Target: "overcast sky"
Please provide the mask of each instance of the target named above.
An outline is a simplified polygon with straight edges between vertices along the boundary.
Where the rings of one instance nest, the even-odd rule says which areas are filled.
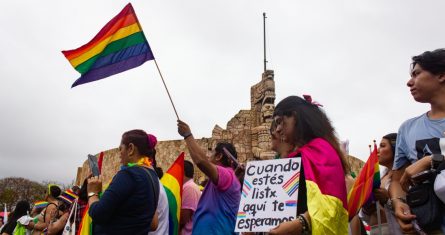
[[[445,46],[445,33],[443,29],[445,1],[386,0],[352,1],[241,1],[237,0],[215,1],[202,0],[176,1],[132,1],[141,24],[175,102],[180,118],[189,123],[196,137],[210,137],[215,123],[225,128],[227,122],[240,110],[250,108],[250,87],[260,81],[263,68],[262,13],[267,12],[268,68],[275,70],[276,103],[287,96],[308,94],[321,103],[334,125],[340,138],[350,140],[350,153],[364,160],[369,156],[368,144],[388,133],[395,132],[403,121],[429,110],[429,105],[415,103],[406,86],[409,75],[409,65],[413,55]],[[62,55],[61,50],[75,49],[91,40],[101,28],[125,6],[127,1],[93,1],[89,0],[67,1],[14,1],[0,0],[0,178],[11,176],[23,177],[39,181],[52,180],[68,183],[75,179],[77,167],[81,165],[88,154],[117,147],[122,133],[131,129],[140,128],[156,135],[159,140],[178,139],[175,116],[152,60],[139,67],[100,81],[70,88],[79,75]]]

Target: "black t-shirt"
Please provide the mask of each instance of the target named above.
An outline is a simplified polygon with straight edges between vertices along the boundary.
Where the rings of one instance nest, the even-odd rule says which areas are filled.
[[[6,224],[5,225],[0,232],[0,234],[5,233],[12,235],[15,228],[17,224],[17,221],[11,221]]]

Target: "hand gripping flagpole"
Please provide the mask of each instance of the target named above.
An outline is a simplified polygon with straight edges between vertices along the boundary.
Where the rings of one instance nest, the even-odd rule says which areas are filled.
[[[160,75],[162,81],[167,93],[173,108],[177,118],[179,121],[179,117],[177,111],[173,102],[171,96],[164,80],[161,72],[157,63],[156,59],[154,59],[155,64]]]

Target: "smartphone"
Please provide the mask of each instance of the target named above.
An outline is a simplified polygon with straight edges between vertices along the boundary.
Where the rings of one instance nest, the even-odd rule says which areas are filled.
[[[99,176],[100,174],[99,170],[98,163],[96,156],[94,155],[89,154],[88,157],[89,166],[94,177],[95,176]]]

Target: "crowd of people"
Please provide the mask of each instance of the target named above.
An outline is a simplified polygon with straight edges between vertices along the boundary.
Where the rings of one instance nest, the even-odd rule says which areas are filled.
[[[272,148],[276,153],[276,158],[301,158],[301,173],[297,198],[298,204],[294,220],[284,222],[270,230],[267,234],[365,234],[364,224],[371,225],[371,234],[445,234],[445,160],[442,154],[445,149],[445,49],[436,49],[413,57],[411,76],[407,84],[415,101],[430,104],[430,109],[419,116],[409,119],[402,124],[397,133],[386,134],[381,139],[378,150],[379,164],[385,168],[381,173],[381,185],[373,190],[373,200],[363,206],[358,214],[349,221],[347,198],[354,181],[334,128],[323,109],[309,97],[288,96],[276,105],[270,130]],[[0,231],[0,235],[11,235],[20,230],[33,234],[61,234],[68,229],[79,230],[83,216],[90,216],[93,225],[92,234],[170,234],[168,193],[159,181],[163,173],[156,165],[156,137],[140,129],[123,133],[119,147],[121,168],[114,177],[108,187],[104,187],[100,177],[92,176],[85,180],[81,187],[74,187],[63,192],[57,185],[49,185],[44,200],[46,204],[42,207],[35,203],[31,211],[30,202],[19,201]],[[237,152],[233,144],[225,142],[217,143],[210,156],[197,143],[188,124],[178,119],[178,132],[184,139],[193,162],[185,161],[179,224],[180,234],[208,235],[213,234],[236,234],[235,226],[240,199],[244,166],[235,162]],[[198,167],[209,180],[202,191],[194,181],[194,166]]]

